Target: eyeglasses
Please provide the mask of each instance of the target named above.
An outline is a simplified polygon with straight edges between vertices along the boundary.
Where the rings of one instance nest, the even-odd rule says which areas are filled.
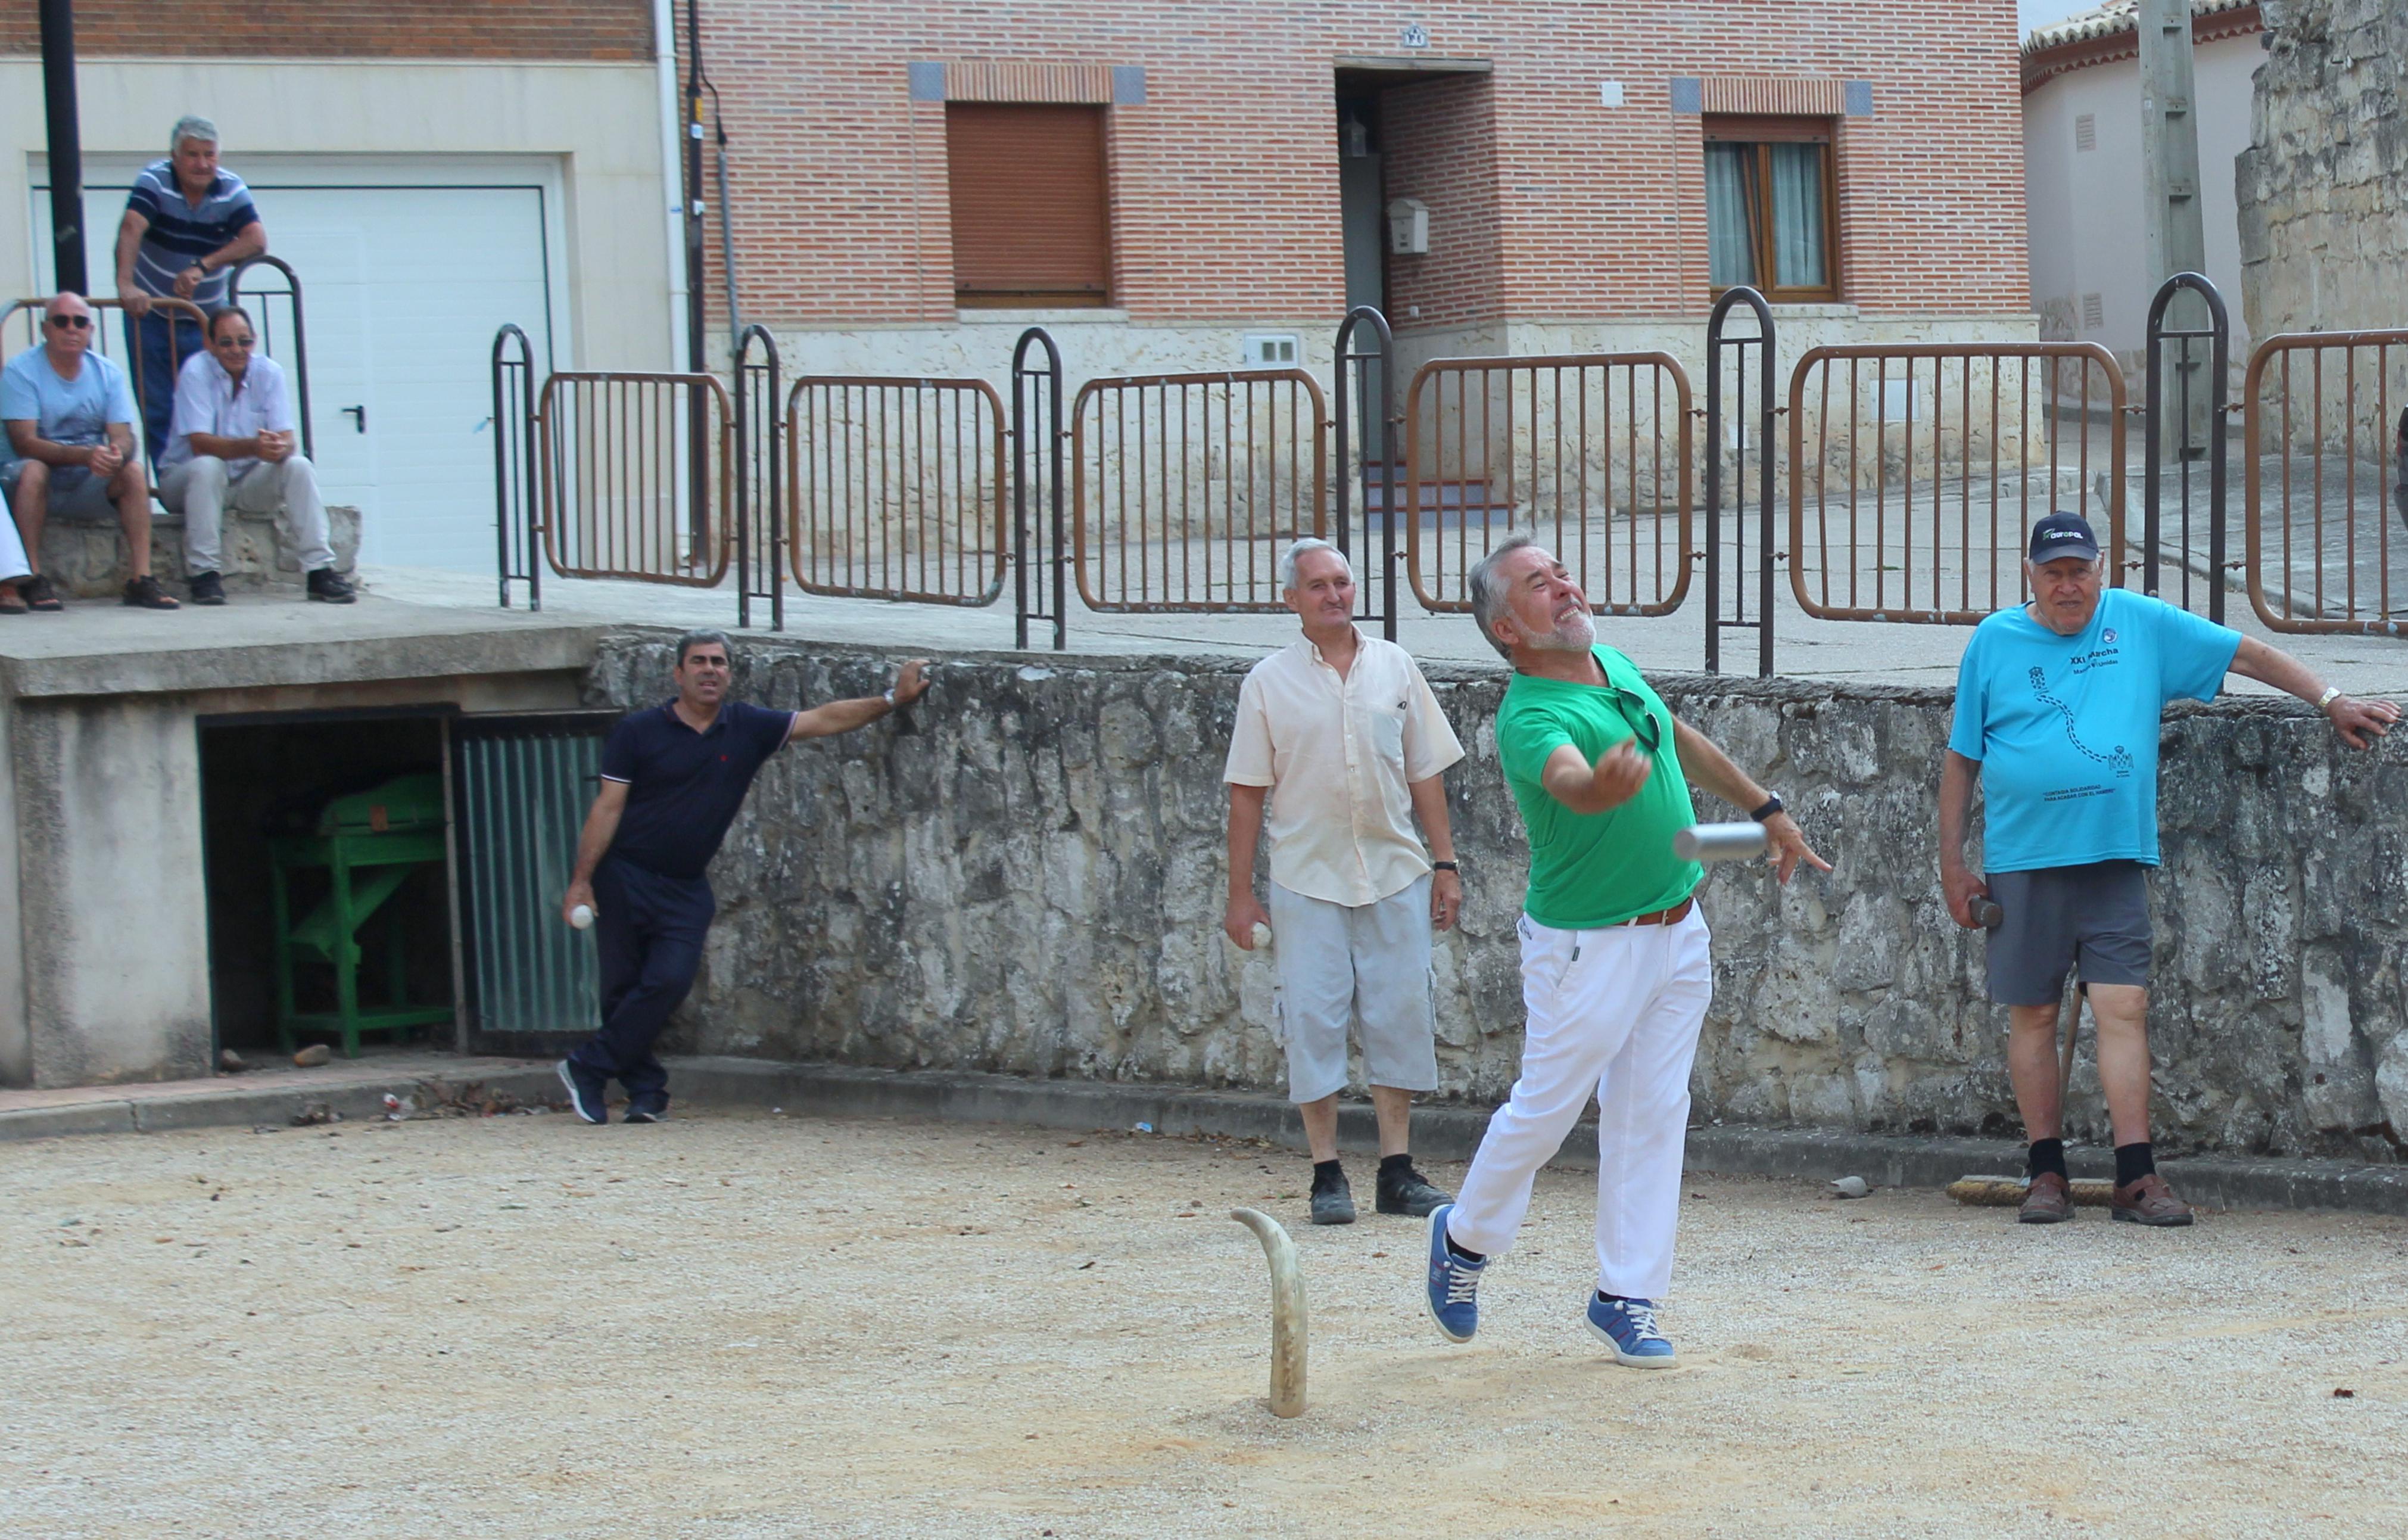
[[[1661,728],[1643,698],[1637,694],[1610,684],[1604,686],[1612,696],[1616,708],[1640,742],[1652,755],[1658,749],[1661,739]],[[1637,717],[1632,716],[1630,706],[1636,706]]]
[[[73,330],[88,330],[92,324],[91,317],[83,315],[62,315],[49,318],[50,324],[57,327]]]
[[[248,335],[239,337],[222,337],[215,338],[215,345],[241,350],[250,350],[255,346],[255,339]]]

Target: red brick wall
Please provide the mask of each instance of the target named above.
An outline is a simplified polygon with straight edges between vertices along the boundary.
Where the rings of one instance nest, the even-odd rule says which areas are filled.
[[[130,56],[647,60],[652,57],[652,9],[647,0],[408,0],[403,4],[344,0],[78,0],[74,12],[78,52],[92,57]],[[39,50],[38,17],[34,0],[14,0],[0,10],[0,53],[32,53]]]
[[[1499,319],[1505,314],[1493,83],[1489,75],[1462,75],[1386,90],[1380,96],[1380,118],[1386,197],[1418,197],[1430,209],[1431,238],[1427,254],[1389,254],[1387,309],[1395,327],[1418,330],[1459,326]]]
[[[2012,0],[1931,0],[1914,7],[1851,0],[1738,0],[1672,15],[1646,0],[1505,8],[1438,0],[1417,11],[1437,53],[1491,60],[1491,76],[1391,91],[1387,102],[1429,101],[1423,127],[1383,108],[1396,180],[1436,178],[1431,255],[1391,260],[1392,310],[1421,302],[1420,326],[1494,314],[1549,320],[1698,316],[1708,307],[1698,121],[1669,110],[1671,76],[1809,76],[1871,81],[1875,114],[1843,122],[1840,148],[1845,297],[1869,316],[2028,313],[2016,32]],[[1310,7],[1262,0],[1060,0],[1047,7],[939,7],[910,0],[868,0],[843,9],[796,0],[752,0],[704,8],[705,57],[726,103],[745,313],[783,326],[953,321],[941,104],[909,101],[909,62],[983,59],[1144,66],[1148,101],[1110,110],[1116,302],[1140,323],[1210,323],[1338,316],[1343,304],[1332,66],[1339,55],[1396,55],[1399,12],[1360,0]],[[1602,108],[1598,82],[1621,80],[1627,105]],[[1452,147],[1423,140],[1448,122],[1463,130]],[[1484,117],[1488,145],[1469,142]]]

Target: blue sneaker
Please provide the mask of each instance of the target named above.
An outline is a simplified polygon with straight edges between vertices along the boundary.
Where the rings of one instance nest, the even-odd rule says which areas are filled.
[[[1446,1224],[1454,1203],[1445,1203],[1432,1210],[1427,1216],[1427,1274],[1425,1304],[1433,1322],[1448,1341],[1458,1344],[1470,1341],[1477,1330],[1476,1288],[1486,1262],[1466,1262],[1449,1250],[1446,1239]]]
[[[1586,1311],[1586,1323],[1590,1332],[1612,1347],[1616,1361],[1625,1366],[1652,1369],[1677,1367],[1674,1346],[1656,1326],[1654,1303],[1646,1299],[1605,1300],[1591,1290]]]
[[[607,1123],[608,1114],[606,1098],[607,1079],[564,1058],[556,1066],[558,1076],[567,1091],[571,1108],[579,1118],[587,1124],[599,1125]]]
[[[666,1121],[668,1116],[666,1101],[657,1104],[642,1101],[632,1101],[622,1115],[622,1121],[630,1124],[655,1124]]]

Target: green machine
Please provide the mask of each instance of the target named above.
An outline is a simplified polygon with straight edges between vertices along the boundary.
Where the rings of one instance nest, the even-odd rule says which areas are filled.
[[[413,873],[425,869],[442,870],[447,860],[444,792],[439,774],[407,775],[327,803],[312,833],[270,837],[278,1033],[283,1050],[290,1053],[299,1032],[336,1034],[347,1058],[358,1058],[361,1034],[388,1031],[400,1039],[414,1028],[453,1021],[453,1006],[409,1003],[407,986],[407,936],[401,914],[390,902]],[[360,999],[361,931],[382,914],[388,973],[385,1002],[364,1006]],[[301,1012],[295,1006],[294,970],[303,962],[332,965],[337,1008],[331,1012]],[[298,924],[291,918],[295,873],[322,871],[327,894]]]

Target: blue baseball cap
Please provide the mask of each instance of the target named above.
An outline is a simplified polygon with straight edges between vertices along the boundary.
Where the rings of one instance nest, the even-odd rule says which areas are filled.
[[[2079,514],[2060,511],[2050,513],[2034,525],[2030,535],[2029,559],[2036,567],[2058,559],[2076,556],[2088,560],[2097,560],[2101,549],[2090,525]]]

